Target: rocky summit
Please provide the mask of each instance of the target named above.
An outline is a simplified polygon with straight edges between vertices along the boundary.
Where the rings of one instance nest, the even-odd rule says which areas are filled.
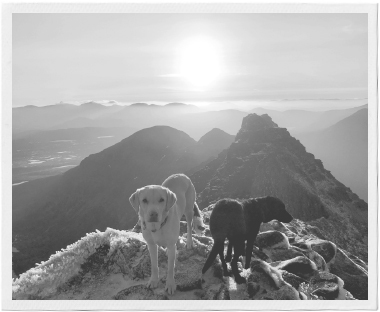
[[[160,281],[157,289],[146,288],[150,275],[150,257],[146,244],[138,230],[132,231],[120,231],[108,228],[105,232],[91,233],[66,249],[51,256],[49,260],[22,274],[13,283],[12,297],[16,300],[31,299],[62,300],[195,300],[351,300],[368,298],[368,274],[365,264],[356,262],[345,252],[336,247],[334,243],[319,238],[312,233],[312,226],[295,218],[291,223],[287,224],[275,221],[262,225],[249,269],[245,270],[240,262],[241,275],[246,278],[246,283],[236,284],[232,275],[224,278],[220,259],[216,259],[212,267],[202,276],[201,271],[213,243],[208,230],[204,236],[193,235],[193,250],[186,249],[186,222],[181,222],[181,231],[177,246],[177,256],[175,268],[175,277],[177,289],[174,295],[168,295],[164,290],[165,280],[167,272],[167,256],[165,250],[159,246],[158,256]],[[203,211],[204,221],[207,222],[212,205]]]
[[[271,195],[277,197],[284,202],[288,211],[296,218],[309,222],[314,227],[313,231],[320,237],[335,242],[338,246],[367,261],[368,253],[368,205],[348,188],[334,178],[330,171],[325,169],[321,160],[317,159],[296,139],[290,135],[287,129],[278,127],[268,115],[250,114],[243,119],[242,126],[230,147],[219,154],[219,156],[191,176],[198,195],[197,201],[202,209],[222,198],[230,198],[241,199]]]

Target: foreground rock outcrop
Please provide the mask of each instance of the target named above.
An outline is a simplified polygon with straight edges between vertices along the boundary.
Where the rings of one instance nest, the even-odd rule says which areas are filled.
[[[177,254],[175,278],[178,288],[174,295],[168,295],[164,290],[167,267],[167,256],[164,248],[159,248],[160,283],[157,289],[149,289],[145,286],[150,276],[150,259],[147,247],[137,227],[132,231],[120,231],[108,228],[105,232],[91,233],[66,249],[51,256],[49,260],[22,274],[13,281],[12,299],[84,300],[94,299],[121,300],[252,300],[335,300],[368,299],[368,275],[364,262],[354,261],[345,251],[336,248],[334,243],[321,239],[308,232],[306,223],[295,219],[288,225],[275,221],[262,225],[249,269],[245,270],[241,267],[241,275],[246,278],[246,284],[236,284],[233,277],[223,277],[222,268],[218,257],[208,272],[202,277],[201,271],[213,243],[212,237],[193,235],[194,246],[192,250],[186,250],[186,228],[182,227],[181,235],[177,243]],[[207,208],[203,218],[207,221]]]

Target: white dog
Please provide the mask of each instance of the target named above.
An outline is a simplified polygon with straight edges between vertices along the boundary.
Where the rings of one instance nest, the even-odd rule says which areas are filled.
[[[203,230],[204,228],[199,209],[195,202],[196,194],[195,189],[190,179],[185,174],[174,174],[167,178],[162,185],[149,185],[135,191],[129,199],[131,204],[138,214],[142,228],[143,236],[147,243],[151,260],[151,276],[147,286],[151,288],[157,287],[159,278],[158,263],[158,246],[166,247],[168,258],[168,270],[165,289],[170,294],[174,294],[176,287],[174,277],[174,273],[176,253],[176,243],[178,239],[180,231],[180,220],[185,213],[187,224],[187,248],[192,249],[192,225],[194,217],[194,228],[196,232]]]

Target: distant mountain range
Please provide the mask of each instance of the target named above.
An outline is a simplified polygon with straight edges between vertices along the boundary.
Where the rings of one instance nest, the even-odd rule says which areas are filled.
[[[231,109],[212,111],[204,111],[194,105],[179,103],[171,103],[164,105],[159,105],[143,103],[137,103],[127,106],[114,105],[106,106],[93,102],[88,102],[78,106],[64,103],[40,107],[30,105],[13,109],[13,135],[20,135],[20,131],[25,134],[29,131],[73,128],[94,127],[129,127],[137,130],[158,125],[167,125],[188,133],[191,137],[198,139],[205,133],[214,128],[218,128],[234,136],[240,128],[242,120],[248,113],[267,114],[279,125],[288,129],[292,135],[296,134],[324,129],[349,116],[368,105],[348,109],[324,111],[289,110],[285,111],[270,110],[262,108],[256,108],[248,112]]]
[[[368,108],[363,108],[328,128],[319,131],[297,134],[296,137],[304,144],[308,151],[312,153],[317,157],[323,160],[324,165],[328,169],[341,181],[346,185],[351,188],[362,198],[367,201],[368,199]]]
[[[336,110],[320,111],[294,110],[279,111],[260,108],[256,108],[250,111],[250,113],[263,114],[267,114],[281,127],[285,127],[293,135],[301,133],[311,132],[328,128],[343,119],[364,108],[368,108],[368,104],[366,104],[361,106],[347,109]]]
[[[12,213],[13,231],[13,242],[21,251],[13,256],[15,273],[20,273],[31,267],[38,261],[48,258],[49,255],[75,241],[87,233],[96,229],[104,230],[108,227],[123,229],[128,229],[134,226],[137,220],[137,215],[129,203],[128,198],[136,189],[148,184],[161,184],[170,174],[187,171],[211,160],[222,150],[228,147],[233,141],[234,137],[218,129],[211,130],[197,142],[185,133],[167,126],[157,126],[141,130],[118,143],[96,154],[92,154],[86,158],[76,167],[61,175],[36,180],[13,187],[12,197],[13,201]]]
[[[81,150],[80,157],[84,157],[115,144],[132,133],[142,129],[158,125],[166,125],[185,132],[193,138],[197,140],[203,135],[215,128],[221,129],[231,135],[236,135],[240,128],[243,118],[249,113],[236,110],[203,111],[196,106],[179,103],[171,103],[162,106],[153,104],[141,103],[136,103],[129,106],[121,106],[117,105],[105,106],[95,102],[89,102],[78,106],[64,103],[42,107],[28,106],[13,109],[13,145],[20,151],[14,154],[17,158],[26,145],[30,147],[37,142],[41,143],[40,138],[56,136],[66,140],[77,137],[83,137],[84,133],[107,133],[101,135],[113,137],[106,140],[92,140],[90,144],[86,143]],[[250,112],[260,114],[267,114],[281,127],[285,127],[294,136],[299,139],[304,146],[322,160],[326,168],[365,200],[369,199],[367,193],[368,186],[366,169],[368,165],[367,156],[363,153],[368,145],[368,119],[365,115],[351,124],[345,123],[347,129],[335,135],[329,133],[328,129],[359,111],[368,108],[368,104],[362,106],[348,109],[323,111],[290,110],[284,111],[269,110],[262,108],[255,108]],[[22,174],[16,182],[30,180],[30,173],[26,177]],[[41,174],[49,175],[46,171],[44,173],[36,172],[32,178]],[[82,130],[86,128],[93,130]],[[25,170],[16,168],[15,170]]]

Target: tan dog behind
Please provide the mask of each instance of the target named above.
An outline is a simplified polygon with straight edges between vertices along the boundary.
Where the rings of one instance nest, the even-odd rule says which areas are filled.
[[[166,247],[168,256],[168,270],[165,289],[170,294],[174,294],[176,287],[174,276],[174,271],[176,252],[176,243],[178,239],[180,230],[180,220],[185,213],[187,224],[187,248],[192,249],[192,229],[193,217],[198,220],[200,215],[198,206],[195,203],[196,194],[195,189],[190,179],[185,174],[174,174],[169,177],[163,182],[162,186],[156,185],[146,186],[137,190],[129,199],[131,204],[138,214],[141,223],[143,236],[147,243],[151,260],[151,276],[147,286],[153,288],[157,287],[159,275],[158,264],[158,246]],[[193,211],[196,210],[195,216]]]

